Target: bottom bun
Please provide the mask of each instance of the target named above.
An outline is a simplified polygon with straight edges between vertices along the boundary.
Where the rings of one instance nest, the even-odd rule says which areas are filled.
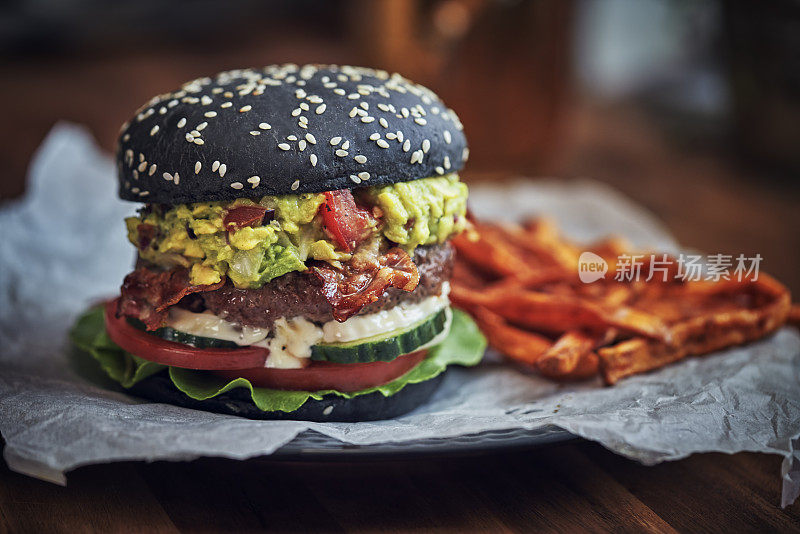
[[[336,395],[326,395],[320,400],[310,399],[294,412],[272,411],[261,411],[253,402],[247,389],[237,388],[209,399],[200,401],[191,398],[175,387],[165,373],[159,373],[141,381],[128,391],[134,395],[156,401],[204,411],[237,416],[253,419],[272,420],[299,420],[319,422],[349,422],[372,421],[394,418],[409,412],[426,402],[434,393],[443,379],[445,372],[434,378],[423,382],[406,385],[402,390],[388,397],[379,392],[360,395],[349,399]]]

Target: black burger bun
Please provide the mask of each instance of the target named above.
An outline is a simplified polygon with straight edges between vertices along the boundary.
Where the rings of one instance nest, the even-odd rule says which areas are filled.
[[[431,91],[396,74],[356,67],[325,65],[276,65],[258,69],[236,70],[188,82],[179,90],[153,98],[120,132],[117,156],[120,198],[139,202],[172,204],[335,190],[408,181],[459,171],[469,155],[459,118]]]
[[[398,392],[388,397],[379,392],[360,395],[349,399],[333,394],[324,396],[321,400],[309,399],[298,409],[292,412],[272,411],[262,411],[253,402],[247,389],[238,388],[202,401],[193,399],[176,388],[165,371],[144,379],[129,390],[135,395],[155,401],[199,410],[254,419],[269,420],[300,420],[320,422],[353,422],[383,420],[398,417],[411,411],[423,404],[432,396],[444,378],[445,372],[432,379],[417,383],[408,384]]]

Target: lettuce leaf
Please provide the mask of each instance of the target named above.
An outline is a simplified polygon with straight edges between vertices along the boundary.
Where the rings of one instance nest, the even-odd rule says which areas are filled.
[[[487,342],[476,325],[468,315],[458,310],[453,310],[453,320],[449,334],[440,344],[429,349],[427,358],[408,373],[387,384],[355,392],[346,393],[333,390],[315,391],[286,391],[256,387],[244,378],[228,380],[206,372],[166,366],[142,359],[123,350],[111,341],[105,330],[102,306],[89,309],[79,318],[69,335],[74,345],[94,357],[109,376],[126,388],[130,388],[138,382],[166,368],[175,387],[193,399],[206,400],[235,388],[247,388],[254,403],[260,410],[290,412],[300,408],[309,398],[319,400],[325,395],[333,394],[348,398],[375,392],[388,396],[395,394],[408,384],[418,383],[438,376],[449,365],[474,366],[481,360]]]

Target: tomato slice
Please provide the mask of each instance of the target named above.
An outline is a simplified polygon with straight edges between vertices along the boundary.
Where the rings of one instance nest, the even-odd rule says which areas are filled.
[[[263,366],[269,353],[268,349],[261,347],[245,347],[234,349],[198,349],[191,346],[161,339],[137,329],[127,323],[123,317],[116,317],[117,299],[106,304],[105,311],[105,321],[107,333],[112,340],[123,349],[137,356],[160,364],[197,370],[246,369]]]
[[[388,362],[341,364],[326,362],[313,362],[303,369],[280,369],[261,367],[243,370],[214,370],[215,374],[231,380],[241,377],[250,381],[253,385],[273,389],[315,391],[332,389],[343,392],[353,392],[388,383],[410,371],[424,359],[427,351],[422,350],[416,352],[400,356]]]
[[[370,235],[373,217],[369,211],[356,205],[351,190],[337,190],[325,192],[326,203],[322,207],[324,224],[326,229],[343,250],[351,253],[356,245]]]

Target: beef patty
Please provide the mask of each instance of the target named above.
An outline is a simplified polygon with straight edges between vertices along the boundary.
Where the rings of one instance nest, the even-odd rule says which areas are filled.
[[[243,325],[270,328],[278,318],[302,316],[314,322],[325,322],[333,320],[332,309],[320,291],[320,284],[317,279],[300,272],[290,272],[257,289],[237,289],[229,282],[217,290],[193,294],[179,304],[194,311],[209,310],[226,320]],[[413,259],[421,276],[418,285],[412,293],[393,288],[387,289],[379,300],[366,306],[359,311],[358,315],[364,315],[391,308],[402,302],[418,302],[429,296],[441,294],[442,284],[450,279],[454,260],[454,249],[449,243],[439,245],[416,247]]]

